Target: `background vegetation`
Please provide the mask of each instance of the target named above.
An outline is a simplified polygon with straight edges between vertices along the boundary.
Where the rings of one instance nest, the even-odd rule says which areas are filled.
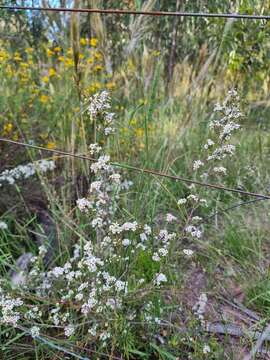
[[[241,108],[244,115],[241,131],[232,140],[237,146],[236,156],[228,166],[228,176],[214,180],[226,186],[269,195],[269,150],[270,22],[211,18],[191,18],[129,16],[13,11],[1,10],[0,15],[0,137],[73,153],[88,154],[88,146],[93,140],[93,125],[84,112],[86,101],[95,93],[106,90],[111,93],[113,110],[116,114],[116,133],[105,145],[113,161],[152,169],[192,179],[201,180],[193,169],[193,161],[203,156],[203,147],[209,136],[208,120],[213,119],[213,110],[215,103],[224,99],[229,89],[236,88],[241,98]],[[202,292],[208,294],[209,302],[208,316],[211,321],[241,323],[239,314],[225,313],[220,307],[224,300],[240,304],[256,313],[259,319],[251,328],[261,330],[269,317],[270,291],[269,266],[269,201],[260,201],[223,211],[250,199],[243,196],[210,190],[200,190],[200,194],[208,200],[210,206],[197,214],[205,218],[203,239],[191,241],[185,238],[174,245],[177,249],[167,266],[171,273],[172,285],[160,292],[157,298],[162,299],[166,312],[181,308],[174,319],[166,319],[172,325],[168,328],[151,328],[142,336],[142,330],[131,329],[124,341],[125,316],[115,322],[112,343],[104,348],[90,344],[96,358],[175,359],[241,359],[253,339],[234,339],[200,331],[193,307]],[[37,234],[52,238],[56,242],[52,264],[64,262],[66,254],[81,230],[87,233],[89,225],[87,219],[75,214],[76,199],[85,196],[92,180],[87,161],[53,155],[0,142],[0,171],[43,158],[54,158],[57,168],[45,177],[40,175],[12,186],[0,187],[0,219],[8,225],[8,229],[0,232],[0,271],[3,279],[10,279],[10,272],[16,270],[16,261],[21,254],[29,252],[38,253]],[[118,211],[121,216],[133,216],[138,222],[145,221],[162,228],[164,213],[178,214],[177,199],[185,197],[191,191],[186,184],[146,175],[123,172],[132,185],[122,196]],[[269,1],[247,0],[230,1],[130,0],[94,0],[44,1],[2,1],[8,5],[59,6],[66,7],[111,8],[220,13],[270,14]],[[22,336],[0,325],[2,359],[61,359],[69,354],[58,346],[65,347],[65,342],[53,333],[47,341],[59,348],[30,339],[24,342]],[[86,357],[87,338],[79,335],[70,341],[76,353]],[[144,275],[155,270],[155,264],[146,257],[140,257],[137,271]],[[182,252],[186,247],[195,252],[190,258]],[[54,221],[48,226],[47,216]]]

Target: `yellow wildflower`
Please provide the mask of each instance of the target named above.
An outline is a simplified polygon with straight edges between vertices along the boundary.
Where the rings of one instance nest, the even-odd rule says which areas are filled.
[[[12,67],[10,67],[12,66],[8,64],[6,68],[6,72],[7,76],[12,77],[14,75],[14,71]]]
[[[95,54],[94,55],[97,60],[102,60],[102,58],[103,58],[101,53],[99,52],[95,52]]]
[[[49,82],[49,77],[48,76],[44,76],[43,78],[42,76],[42,82],[47,83]]]
[[[69,48],[67,51],[67,55],[70,56],[74,55],[73,54],[73,52],[72,48]]]
[[[14,60],[20,62],[18,61],[22,61],[22,59],[20,55],[15,53]]]
[[[97,82],[95,82],[90,85],[90,86],[86,88],[86,92],[90,93],[90,94],[94,93],[99,90],[100,90],[102,86],[101,83]]]
[[[54,53],[51,49],[47,49],[46,52],[47,52],[47,56],[50,57],[53,55],[54,55]]]
[[[54,149],[56,146],[55,142],[48,142],[46,146],[48,149]]]
[[[15,133],[12,138],[15,142],[16,141],[19,139],[18,133]]]
[[[7,135],[8,134],[12,132],[13,128],[13,124],[12,123],[8,123],[4,125],[3,130],[3,134]]]
[[[95,60],[91,57],[87,59],[87,63],[90,64],[92,64],[94,61]]]
[[[103,66],[99,65],[97,65],[94,67],[94,71],[98,72],[99,71],[103,70]]]
[[[84,57],[84,55],[80,53],[79,55],[79,59],[83,59]]]
[[[58,46],[54,48],[54,52],[60,52],[61,51],[61,47]]]
[[[131,121],[130,119],[130,124],[131,126],[135,126],[137,124],[137,120],[136,119],[132,119]]]
[[[161,52],[159,50],[155,50],[153,51],[152,52],[152,56],[156,57],[160,56]]]
[[[25,51],[28,55],[29,54],[33,53],[34,49],[30,47],[29,47],[25,49]]]
[[[49,97],[48,96],[43,94],[44,95],[41,95],[39,99],[42,104],[44,104],[48,103],[49,99]]]
[[[116,84],[113,82],[108,82],[106,85],[106,86],[108,90],[112,90],[116,88]]]
[[[29,78],[28,74],[23,73],[21,74],[20,75],[20,82],[24,84],[25,83],[26,83],[30,80],[30,76]]]
[[[58,59],[60,62],[64,62],[65,60],[64,56],[59,56]]]
[[[91,38],[89,42],[90,46],[95,47],[97,46],[98,40],[97,38]]]
[[[4,61],[9,59],[9,54],[4,50],[0,50],[0,62]]]
[[[86,38],[82,38],[80,39],[80,43],[82,46],[86,46],[88,41],[87,40]]]
[[[142,128],[137,128],[136,130],[135,128],[135,133],[137,137],[142,137],[144,134],[144,129]]]
[[[20,66],[24,68],[28,68],[29,66],[29,64],[25,62],[21,62],[20,65]]]
[[[54,68],[50,68],[49,71],[49,76],[52,77],[56,76],[56,74],[57,74],[55,69]]]
[[[73,59],[69,58],[66,58],[65,61],[65,66],[70,67],[74,65],[74,63]]]

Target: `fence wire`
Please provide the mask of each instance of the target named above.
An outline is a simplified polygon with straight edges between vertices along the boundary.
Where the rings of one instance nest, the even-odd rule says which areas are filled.
[[[259,20],[270,20],[270,15],[243,14],[233,13],[214,13],[192,12],[184,12],[162,11],[140,11],[120,9],[100,9],[80,8],[46,7],[17,6],[0,6],[0,9],[5,9],[13,11],[17,10],[21,10],[26,11],[26,10],[35,11],[63,12],[88,13],[112,14],[117,15],[133,15],[156,16],[163,16],[186,17],[209,18],[231,18],[236,19]]]
[[[241,195],[250,196],[267,200],[270,200],[270,195],[261,194],[233,188],[229,188],[221,185],[215,184],[211,184],[195,180],[185,178],[160,172],[156,170],[152,169],[147,169],[138,167],[133,165],[125,164],[114,162],[110,162],[111,166],[125,169],[129,171],[134,171],[138,172],[152,175],[166,178],[177,181],[185,182],[185,183],[197,185],[202,187],[206,187],[212,189],[224,191],[241,194]],[[24,143],[4,138],[0,138],[0,142],[4,142],[14,144],[20,146],[31,148],[48,152],[54,153],[59,155],[72,157],[93,162],[97,162],[97,159],[87,156],[78,154],[74,154],[66,151],[45,148],[40,146]]]

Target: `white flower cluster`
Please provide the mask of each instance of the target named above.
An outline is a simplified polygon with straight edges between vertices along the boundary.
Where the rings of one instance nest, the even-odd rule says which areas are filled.
[[[92,120],[97,118],[100,117],[103,123],[102,125],[99,123],[97,128],[104,131],[102,132],[107,136],[114,132],[113,124],[114,122],[114,118],[115,114],[107,111],[111,108],[110,101],[110,97],[108,92],[107,91],[103,91],[100,93],[98,93],[92,96],[90,100],[90,104],[87,110]],[[90,152],[94,150],[90,148]],[[92,146],[96,144],[93,144],[89,146]]]
[[[98,155],[97,160],[91,166],[93,176],[87,196],[77,200],[77,208],[88,218],[88,222],[91,226],[89,237],[81,238],[74,245],[73,255],[67,259],[64,264],[56,264],[48,270],[44,270],[43,259],[47,251],[46,247],[40,247],[38,255],[32,258],[30,271],[25,274],[25,284],[18,291],[30,290],[33,296],[51,298],[57,300],[49,312],[43,312],[39,305],[24,304],[29,310],[20,313],[16,308],[22,305],[20,299],[13,299],[5,296],[1,298],[0,311],[5,314],[4,319],[5,324],[16,324],[21,320],[35,320],[35,325],[30,328],[29,332],[33,338],[38,337],[40,330],[38,324],[46,323],[51,327],[61,328],[67,338],[73,336],[77,328],[75,315],[87,318],[83,325],[89,336],[104,342],[111,338],[111,333],[107,320],[115,316],[117,311],[126,311],[127,304],[126,297],[132,295],[134,291],[150,284],[151,288],[160,286],[168,281],[164,269],[161,273],[163,263],[168,255],[171,240],[175,238],[176,234],[165,229],[157,231],[148,224],[140,224],[132,218],[119,218],[119,206],[116,201],[120,198],[120,191],[127,190],[132,184],[126,180],[122,181],[120,174],[114,172],[112,167],[109,163],[110,157],[104,153],[97,142],[90,147],[91,155]],[[107,93],[102,93],[93,97],[89,110],[91,116],[96,118],[105,115],[107,119],[103,124],[106,128],[108,118],[112,118],[109,112],[109,102]],[[142,274],[136,272],[139,260],[146,256],[149,262],[155,261],[155,269],[160,269],[146,278],[142,278]],[[130,318],[140,320],[140,315],[133,307],[129,311]],[[165,215],[168,223],[176,221],[176,217],[169,213]],[[70,309],[69,304],[74,304],[74,309]],[[159,324],[159,318],[154,321]]]
[[[157,249],[158,250],[154,252],[152,258],[155,262],[159,262],[165,257],[168,255],[168,251],[170,244],[170,243],[174,238],[175,240],[176,234],[174,233],[170,233],[165,229],[161,229],[163,230],[160,230],[158,235],[156,236],[155,237],[155,241],[158,245],[159,243],[161,247]]]
[[[201,168],[205,168],[210,162],[215,162],[220,161],[229,156],[233,156],[235,152],[235,145],[226,143],[231,138],[232,134],[240,128],[240,124],[236,121],[243,116],[239,109],[239,98],[235,90],[231,90],[222,104],[215,104],[214,113],[219,112],[221,115],[219,119],[212,120],[209,125],[210,130],[213,130],[216,141],[210,138],[208,139],[203,147],[208,153],[207,157],[205,161],[199,160],[194,161],[193,166],[193,170],[196,171]],[[222,166],[212,166],[210,165],[206,171],[200,176],[205,179],[210,175],[227,175],[227,169]]]
[[[1,313],[0,320],[0,324],[8,324],[14,326],[15,328],[17,324],[21,317],[21,315],[19,309],[23,304],[23,301],[19,298],[13,298],[9,295],[5,295],[4,291],[0,288],[0,315]]]
[[[198,204],[207,207],[207,203],[206,199],[200,198],[197,195],[191,194],[186,197],[187,198],[182,198],[177,201],[178,206],[180,206],[188,203],[192,204]]]
[[[0,230],[7,230],[8,228],[7,224],[5,222],[1,221],[0,222]]]
[[[167,278],[165,274],[161,273],[157,274],[155,281],[156,285],[159,286],[162,284],[160,283],[165,283],[167,282]]]
[[[185,229],[188,234],[191,234],[191,236],[199,239],[199,237],[200,239],[202,235],[202,231],[198,228],[192,225],[190,225],[185,228],[187,229]]]
[[[1,173],[0,174],[0,187],[4,184],[2,183],[7,183],[11,185],[15,184],[16,181],[19,180],[27,179],[37,173],[46,173],[47,171],[51,171],[55,169],[55,162],[51,160],[47,160],[43,159],[33,163],[29,163],[25,165],[20,165],[15,168],[10,170],[6,170]]]
[[[37,326],[33,326],[30,330],[31,336],[34,338],[39,336],[40,334],[40,328]]]
[[[95,118],[100,113],[107,110],[108,109],[110,109],[110,100],[109,93],[106,91],[102,91],[101,93],[97,93],[93,95],[90,99],[90,104],[88,108],[88,111],[91,117]]]

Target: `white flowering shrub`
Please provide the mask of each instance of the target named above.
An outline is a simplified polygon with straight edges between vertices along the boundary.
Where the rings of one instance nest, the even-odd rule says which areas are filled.
[[[235,153],[236,146],[230,143],[231,136],[240,128],[240,124],[238,122],[243,116],[239,108],[239,97],[236,90],[230,90],[227,96],[222,104],[216,104],[214,111],[214,115],[219,117],[213,119],[209,124],[209,128],[212,138],[208,138],[203,147],[206,154],[206,158],[202,160],[200,159],[193,162],[193,170],[202,172],[200,177],[206,180],[211,176],[216,178],[227,175],[227,169],[222,165],[227,158],[231,158]]]
[[[115,339],[116,323],[123,322],[119,329],[119,341],[123,343],[126,333],[139,323],[151,326],[159,325],[162,310],[161,299],[156,300],[155,291],[168,283],[169,277],[164,267],[170,252],[170,245],[177,235],[166,229],[155,229],[148,224],[140,224],[133,218],[122,220],[117,211],[120,192],[131,184],[121,179],[121,174],[115,173],[110,163],[110,157],[105,154],[101,144],[103,139],[113,132],[113,120],[114,114],[110,113],[110,100],[107,91],[92,97],[88,110],[90,116],[96,127],[95,142],[89,146],[91,156],[97,159],[91,164],[92,180],[87,197],[77,200],[78,217],[84,217],[91,227],[88,238],[79,237],[73,247],[72,254],[49,269],[44,269],[44,260],[47,250],[43,245],[39,249],[39,254],[32,258],[31,269],[24,274],[25,282],[15,289],[16,296],[6,283],[2,282],[0,289],[0,324],[13,327],[19,331],[22,325],[34,339],[46,335],[54,329],[55,336],[70,338],[79,333],[87,337],[87,343],[99,344],[110,347],[110,340],[113,334]],[[167,217],[168,224],[177,219],[169,213]]]
[[[198,177],[207,182],[211,181],[216,182],[225,178],[228,173],[228,169],[223,165],[235,155],[236,146],[230,142],[232,136],[240,127],[239,121],[243,116],[239,108],[239,97],[235,90],[230,90],[227,96],[222,104],[216,104],[214,111],[214,118],[210,121],[208,126],[210,136],[202,147],[202,158],[193,162],[193,169]],[[203,218],[197,215],[205,212],[204,210],[209,206],[209,202],[205,198],[207,192],[204,188],[199,188],[191,184],[190,189],[190,194],[183,198],[178,200],[179,209],[183,209],[185,225],[184,229],[186,237],[193,239],[201,239],[203,231]],[[188,257],[193,255],[193,250],[184,248],[183,253]],[[213,195],[210,200],[213,202]]]
[[[51,171],[55,169],[55,161],[51,160],[42,159],[33,163],[29,163],[25,165],[20,165],[13,169],[9,170],[8,169],[0,173],[0,187],[1,187],[5,184],[13,185],[19,180],[24,180],[29,178],[33,176],[38,173],[43,174],[47,172],[47,171]]]
[[[202,219],[198,214],[208,206],[207,200],[192,185],[188,194],[176,202],[180,213],[176,214],[166,213],[163,217],[165,226],[140,223],[131,215],[125,219],[121,214],[121,192],[133,184],[122,178],[122,174],[116,173],[110,163],[110,158],[106,153],[106,140],[114,131],[114,115],[111,111],[109,94],[105,92],[93,96],[87,109],[94,129],[94,143],[89,145],[89,152],[94,160],[90,165],[92,176],[87,196],[78,199],[76,204],[78,227],[81,222],[87,223],[88,236],[78,235],[77,240],[70,252],[64,254],[48,269],[44,268],[46,254],[49,249],[40,245],[38,255],[31,258],[31,268],[23,274],[24,282],[14,289],[4,279],[0,284],[0,326],[12,327],[17,331],[24,331],[33,338],[38,340],[53,333],[56,339],[65,338],[72,342],[79,336],[92,348],[105,347],[109,349],[125,348],[136,336],[147,341],[147,329],[152,338],[166,317],[161,288],[169,285],[172,280],[170,262],[178,240],[187,238],[195,242],[203,237]],[[193,168],[204,180],[211,176],[220,177],[227,175],[227,170],[224,166],[224,161],[235,153],[235,146],[229,143],[232,134],[241,128],[237,121],[241,116],[237,103],[238,99],[236,92],[231,90],[222,105],[216,105],[215,112],[221,113],[220,118],[212,120],[209,125],[211,136],[203,147],[205,158],[194,161]],[[2,173],[0,179],[12,184],[14,179],[27,176],[35,171],[29,163],[29,171],[24,169]],[[202,294],[193,308],[194,316],[203,324],[207,295]],[[193,258],[194,250],[185,247],[180,250],[186,258]],[[5,231],[7,227],[4,222],[0,226],[1,231]],[[40,172],[45,168],[40,161],[38,165]],[[54,164],[48,164],[47,169],[54,169]]]

